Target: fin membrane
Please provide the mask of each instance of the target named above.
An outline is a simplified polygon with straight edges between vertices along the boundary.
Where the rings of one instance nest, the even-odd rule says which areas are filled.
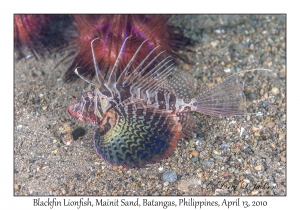
[[[169,77],[168,78],[164,84],[169,90],[173,90],[175,93],[177,97],[184,99],[190,99],[195,97],[196,91],[196,82],[193,75],[186,71],[176,71],[174,74]]]
[[[185,112],[180,112],[176,115],[181,119],[179,121],[182,127],[182,132],[184,136],[182,137],[191,137],[193,135],[196,124],[194,117],[190,112],[187,112],[183,111]]]
[[[232,75],[228,77],[222,81],[203,92],[197,97],[197,107],[195,111],[208,115],[222,116],[243,115],[246,113],[246,98],[243,92],[244,88],[243,82],[241,78],[238,73]]]

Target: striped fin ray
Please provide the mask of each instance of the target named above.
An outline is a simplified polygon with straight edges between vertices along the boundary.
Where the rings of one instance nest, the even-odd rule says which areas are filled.
[[[181,131],[182,127],[179,121],[179,117],[170,110],[161,110],[153,105],[146,105],[143,101],[135,99],[128,99],[117,106],[110,109],[102,119],[94,135],[94,143],[97,153],[110,164],[117,165],[121,165],[127,168],[141,168],[146,167],[146,164],[156,163],[170,155],[176,148],[178,140],[182,135]]]

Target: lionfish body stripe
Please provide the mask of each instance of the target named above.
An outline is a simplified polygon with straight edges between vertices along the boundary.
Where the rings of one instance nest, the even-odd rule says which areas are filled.
[[[107,163],[115,165],[121,165],[127,168],[141,168],[146,166],[146,164],[153,164],[167,157],[175,150],[178,140],[182,137],[192,135],[195,124],[194,118],[191,114],[191,110],[205,114],[227,116],[245,114],[246,103],[245,96],[243,92],[243,85],[241,77],[237,74],[231,76],[220,82],[216,85],[201,93],[197,94],[194,78],[190,75],[176,70],[168,56],[150,70],[146,70],[154,60],[147,61],[147,56],[137,68],[132,70],[130,65],[134,62],[135,57],[138,53],[139,48],[134,55],[120,76],[117,79],[115,71],[118,67],[118,57],[108,79],[104,80],[99,69],[93,52],[96,74],[98,78],[96,82],[90,81],[79,74],[78,75],[91,84],[88,91],[84,91],[80,100],[75,100],[68,108],[69,113],[73,116],[85,122],[91,122],[97,124],[97,128],[94,134],[94,144],[97,152]]]

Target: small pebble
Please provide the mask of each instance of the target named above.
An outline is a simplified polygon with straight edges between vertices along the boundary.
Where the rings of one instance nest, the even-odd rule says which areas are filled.
[[[199,152],[195,150],[191,153],[192,156],[197,157],[199,154]]]
[[[284,140],[285,138],[285,134],[284,133],[280,133],[278,136],[279,140]]]
[[[271,91],[274,95],[277,95],[279,93],[279,89],[277,87],[273,87]]]
[[[15,190],[19,190],[19,185],[18,184],[14,184],[14,188]]]
[[[221,153],[219,151],[215,150],[213,150],[213,153],[217,155],[220,155]]]
[[[75,177],[78,179],[76,180],[81,180],[81,175],[79,174],[75,174]]]
[[[262,116],[264,114],[262,112],[258,112],[257,111],[256,116]]]
[[[274,143],[270,143],[270,145],[274,150],[276,147]]]
[[[230,174],[229,173],[227,170],[224,174],[224,177],[226,177]]]
[[[198,161],[200,159],[198,157],[194,157],[190,160],[192,160],[193,163],[194,161],[194,163]]]
[[[254,167],[254,169],[259,171],[260,170],[262,169],[262,165],[257,165],[259,166]]]
[[[220,77],[216,77],[214,78],[217,83],[219,83],[222,79]]]
[[[255,190],[251,192],[251,195],[257,195],[259,193],[257,192],[259,191]]]
[[[165,172],[164,174],[163,172],[163,177],[162,177],[164,181],[169,182],[175,182],[177,180],[177,176],[176,173],[172,172]]]
[[[29,59],[33,57],[33,56],[29,54],[29,55],[26,56],[26,59]]]
[[[263,106],[266,107],[270,105],[270,103],[266,101],[264,103],[263,101]]]
[[[71,129],[69,125],[65,124],[64,123],[64,128],[67,133],[71,132]]]
[[[242,127],[241,126],[240,133],[240,138],[242,136],[245,129]]]
[[[250,50],[254,50],[254,45],[252,43],[249,48]]]
[[[225,73],[230,73],[231,71],[231,69],[229,68],[227,68],[225,69],[224,70]]]
[[[183,67],[183,69],[188,70],[190,70],[190,65],[186,64],[184,64]]]
[[[219,43],[219,42],[220,41],[216,40],[214,41],[213,41],[209,44],[213,45],[211,46],[215,48]]]

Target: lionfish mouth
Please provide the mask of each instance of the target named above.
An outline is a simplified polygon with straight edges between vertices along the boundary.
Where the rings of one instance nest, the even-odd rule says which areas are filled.
[[[74,117],[84,122],[98,123],[99,122],[99,118],[96,113],[94,106],[95,106],[94,102],[89,98],[82,96],[83,97],[79,100],[75,100],[69,105],[67,109],[69,114]]]

